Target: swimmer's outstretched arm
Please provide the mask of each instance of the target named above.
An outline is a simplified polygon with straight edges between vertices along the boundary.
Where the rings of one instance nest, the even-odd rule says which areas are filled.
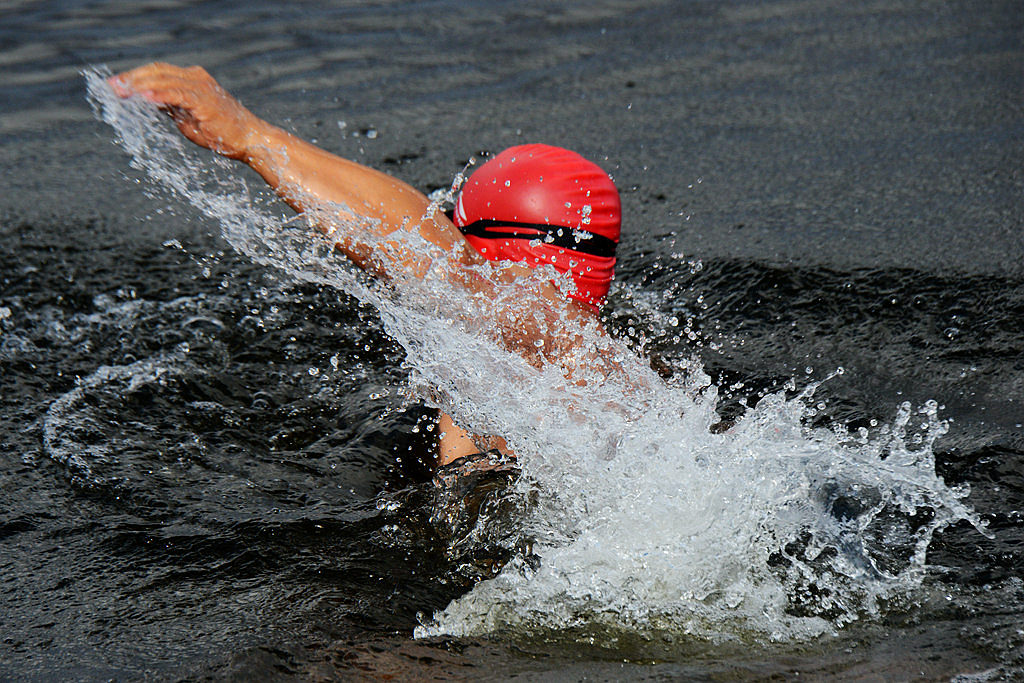
[[[448,252],[465,242],[460,232],[424,195],[405,183],[386,174],[327,152],[257,117],[226,91],[201,67],[182,68],[168,64],[154,63],[111,77],[110,82],[119,94],[126,96],[136,93],[154,102],[170,114],[183,134],[194,143],[250,165],[293,208],[299,212],[316,211],[324,224],[330,220],[323,212],[329,207],[347,207],[354,213],[372,220],[362,222],[364,229],[386,236],[402,227],[416,228],[425,239]],[[357,265],[373,270],[387,270],[388,264],[368,260],[373,249],[350,235],[339,235],[338,245]],[[402,267],[416,267],[414,255],[398,251],[389,257],[396,260],[409,259],[413,261],[396,263]],[[480,260],[473,250],[467,248],[459,257],[471,261]],[[332,226],[326,223],[320,227],[330,234]]]

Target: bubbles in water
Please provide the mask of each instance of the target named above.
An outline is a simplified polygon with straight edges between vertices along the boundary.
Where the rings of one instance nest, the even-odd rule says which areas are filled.
[[[169,374],[177,374],[183,356],[176,354],[136,362],[123,366],[104,366],[78,384],[76,388],[60,397],[50,407],[45,418],[43,438],[45,450],[50,457],[66,466],[87,485],[94,484],[102,478],[107,465],[114,459],[116,451],[122,444],[118,439],[98,438],[104,429],[94,418],[80,419],[80,404],[85,403],[89,390],[106,385],[118,385],[122,394],[129,394],[146,384],[159,383]]]

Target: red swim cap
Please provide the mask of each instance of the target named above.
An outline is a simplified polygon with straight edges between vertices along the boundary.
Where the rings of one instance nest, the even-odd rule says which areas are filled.
[[[610,177],[598,166],[572,151],[542,144],[531,144],[509,148],[483,164],[463,186],[455,208],[454,221],[471,245],[490,260],[508,260],[528,263],[532,268],[542,263],[552,264],[560,273],[569,272],[577,291],[569,296],[596,307],[603,304],[613,276],[616,246],[619,240],[621,219],[619,194]]]

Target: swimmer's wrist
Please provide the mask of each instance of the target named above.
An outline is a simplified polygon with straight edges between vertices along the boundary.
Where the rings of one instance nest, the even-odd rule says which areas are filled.
[[[267,150],[274,147],[274,138],[279,136],[282,131],[275,126],[254,116],[251,122],[246,125],[244,139],[242,140],[240,160],[251,166],[260,163],[266,155]]]

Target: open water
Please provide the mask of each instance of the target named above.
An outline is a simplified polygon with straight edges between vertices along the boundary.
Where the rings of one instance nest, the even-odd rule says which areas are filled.
[[[352,3],[22,2],[0,9],[0,473],[0,679],[432,679],[831,679],[1014,680],[1024,675],[1024,187],[1024,11],[1018,3],[758,2],[409,2]],[[604,165],[622,190],[625,218],[618,279],[604,317],[624,374],[584,393],[555,373],[538,373],[493,343],[487,307],[444,286],[444,277],[381,286],[353,272],[242,170],[189,147],[149,108],[112,97],[96,74],[155,60],[202,64],[260,115],[341,154],[395,174],[426,191],[448,188],[470,160],[524,141],[567,145]],[[430,473],[431,406],[443,406],[469,427],[505,435],[522,456],[518,472]]]

